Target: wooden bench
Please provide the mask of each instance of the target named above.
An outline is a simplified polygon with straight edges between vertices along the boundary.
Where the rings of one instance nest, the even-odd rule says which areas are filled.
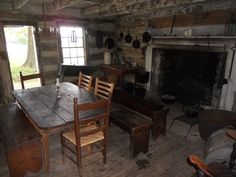
[[[110,113],[110,117],[111,121],[125,131],[130,134],[130,157],[133,158],[141,151],[144,153],[148,153],[149,139],[149,131],[152,125],[152,121],[144,118],[144,117],[139,114],[127,109],[122,108],[119,110],[115,110]]]
[[[12,103],[12,104],[4,106],[0,108],[0,129],[1,141],[3,144],[6,154],[9,169],[11,177],[24,177],[28,171],[31,172],[36,172],[42,169],[41,141],[40,135],[34,128],[22,111],[18,107],[17,103]]]
[[[167,115],[170,109],[162,105],[158,105],[154,103],[148,101],[140,97],[135,96],[124,91],[116,89],[113,93],[112,100],[113,101],[120,104],[125,106],[148,117],[152,119],[153,124],[152,129],[152,137],[154,140],[158,138],[159,135],[165,135],[166,133],[166,123]]]

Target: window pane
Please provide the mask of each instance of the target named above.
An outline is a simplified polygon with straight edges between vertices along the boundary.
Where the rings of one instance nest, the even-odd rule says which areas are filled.
[[[84,61],[84,57],[79,57],[79,59],[78,57],[79,61],[78,65],[84,65],[85,64]]]
[[[76,42],[72,42],[70,38],[69,39],[69,43],[70,47],[78,47],[77,42],[76,40]]]
[[[77,38],[77,47],[83,47],[83,38]]]
[[[60,27],[60,33],[61,37],[68,37],[69,32],[68,34],[69,30],[70,31],[68,27]]]
[[[84,48],[77,48],[78,54],[78,56],[84,56]]]
[[[72,64],[70,62],[70,59],[66,59],[64,58],[63,62],[64,60],[64,64],[68,65]]]
[[[68,40],[68,38],[61,38],[61,43],[62,47],[69,47]]]
[[[84,58],[80,57],[78,58],[71,58],[73,65],[84,65]]]
[[[70,59],[70,64],[73,65],[78,65],[77,62],[78,61],[73,58]]]
[[[78,27],[75,29],[76,35],[78,37],[83,37],[83,35],[82,28]]]
[[[70,50],[67,48],[63,48],[63,58],[67,58],[70,57]]]
[[[70,48],[71,57],[77,57],[78,56],[77,49],[78,48]]]
[[[68,27],[62,26],[61,28],[60,26],[61,42],[63,56],[63,60],[65,64],[74,65],[84,65],[85,61],[83,60],[85,59],[84,54],[85,56],[84,50],[84,46],[83,29],[80,27]]]

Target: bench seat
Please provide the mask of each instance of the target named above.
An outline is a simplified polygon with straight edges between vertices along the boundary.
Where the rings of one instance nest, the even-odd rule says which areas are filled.
[[[3,144],[6,154],[9,169],[11,177],[24,177],[27,172],[36,172],[42,169],[41,141],[40,135],[32,125],[25,115],[15,102],[11,104],[7,105],[0,108],[0,130],[1,140]]]
[[[110,113],[110,117],[111,121],[125,131],[130,134],[130,157],[133,158],[140,152],[146,153],[148,152],[149,140],[150,129],[152,125],[152,121],[144,118],[144,117],[137,113],[128,109],[122,108],[118,109],[120,110],[115,110]]]
[[[140,97],[135,96],[126,92],[122,90],[116,89],[113,94],[112,99],[112,101],[127,107],[148,117],[152,119],[153,124],[152,129],[152,137],[154,140],[158,138],[159,135],[165,135],[166,133],[166,123],[167,115],[170,109],[162,105],[158,105],[142,98]]]

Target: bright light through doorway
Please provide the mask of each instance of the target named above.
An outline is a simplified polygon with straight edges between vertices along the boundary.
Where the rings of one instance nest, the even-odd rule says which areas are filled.
[[[22,71],[23,75],[27,75],[37,73],[38,71],[38,62],[36,53],[35,40],[35,39],[32,26],[4,26],[4,30],[6,42],[7,49],[11,72],[14,89],[14,90],[19,89],[21,89],[20,79],[19,72]],[[36,79],[25,82],[25,87],[28,88],[33,87],[40,86],[40,81],[39,79]]]

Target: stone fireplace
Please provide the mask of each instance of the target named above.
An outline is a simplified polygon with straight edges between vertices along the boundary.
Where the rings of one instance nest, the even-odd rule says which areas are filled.
[[[147,47],[146,54],[146,69],[151,73],[148,86],[149,91],[155,94],[155,96],[160,97],[163,95],[171,95],[175,97],[177,101],[183,104],[193,105],[197,104],[206,105],[215,108],[231,110],[234,103],[234,93],[236,89],[235,84],[236,65],[233,59],[234,55],[234,39],[227,37],[198,37],[197,41],[194,37],[171,37],[161,36],[153,39],[153,44]]]
[[[202,104],[210,106],[212,105],[217,106],[219,105],[220,96],[222,88],[222,84],[224,84],[224,74],[226,55],[227,54],[220,52],[196,51],[192,49],[191,50],[181,49],[154,49],[153,54],[154,59],[152,64],[152,69],[153,73],[159,71],[158,77],[152,77],[151,82],[151,89],[156,90],[159,95],[172,95],[176,97],[177,101],[183,104],[191,105]],[[155,61],[160,60],[160,63]]]

